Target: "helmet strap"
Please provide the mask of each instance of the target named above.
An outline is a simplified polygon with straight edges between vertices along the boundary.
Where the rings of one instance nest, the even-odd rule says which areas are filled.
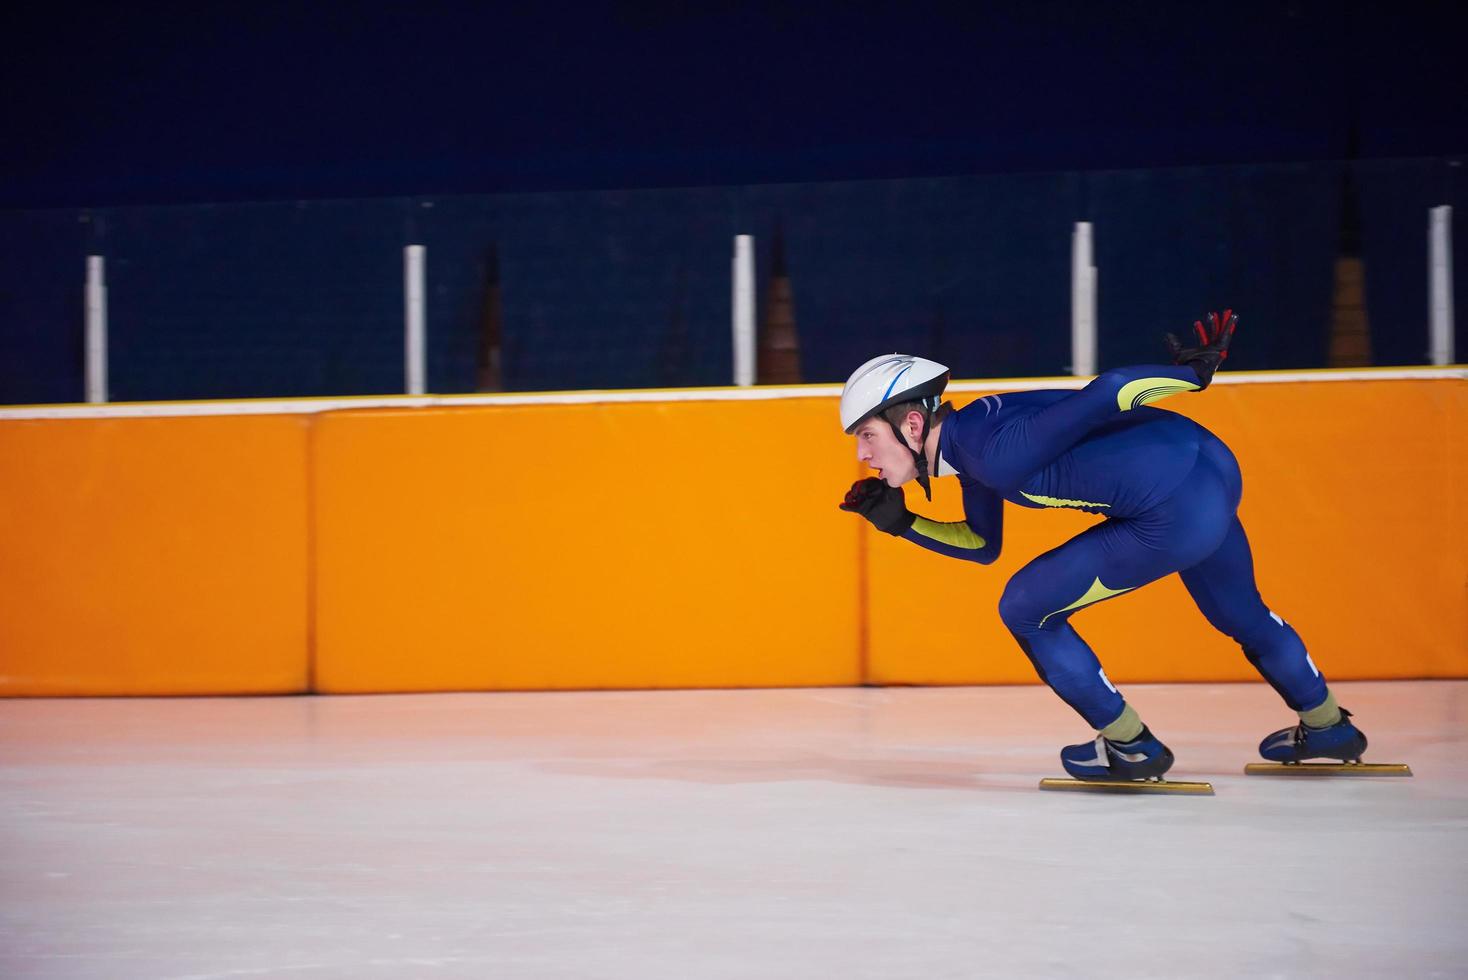
[[[913,454],[917,474],[916,480],[924,492],[926,499],[931,502],[931,492],[930,477],[925,449],[926,440],[928,436],[932,414],[925,406],[923,413],[923,423],[919,438],[919,450],[915,451],[908,445],[899,425],[890,419],[886,418],[899,442]]]
[[[925,445],[929,430],[931,417],[930,413],[924,413],[924,419],[921,434],[919,440],[920,449],[914,455],[917,472],[917,481],[924,491],[926,499],[931,502],[931,489]]]

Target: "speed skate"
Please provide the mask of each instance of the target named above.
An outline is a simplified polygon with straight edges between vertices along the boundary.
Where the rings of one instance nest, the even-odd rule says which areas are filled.
[[[1130,741],[1120,742],[1098,735],[1094,741],[1065,746],[1060,753],[1062,766],[1073,778],[1047,778],[1040,781],[1041,790],[1068,790],[1088,792],[1102,792],[1213,795],[1212,785],[1205,782],[1171,781],[1162,778],[1174,762],[1174,754],[1143,725],[1140,733]]]
[[[1260,745],[1260,753],[1268,762],[1245,764],[1245,775],[1325,776],[1412,776],[1410,768],[1402,763],[1364,763],[1361,757],[1368,744],[1367,738],[1351,721],[1351,712],[1341,708],[1339,721],[1326,727],[1314,728],[1303,724],[1277,731],[1266,737]],[[1329,761],[1309,761],[1323,758]]]

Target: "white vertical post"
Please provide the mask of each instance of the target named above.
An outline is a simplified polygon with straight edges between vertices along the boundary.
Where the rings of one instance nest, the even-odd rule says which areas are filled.
[[[423,395],[426,389],[426,351],[425,280],[425,248],[421,245],[409,245],[404,248],[405,342],[405,364],[406,392],[411,395]]]
[[[89,255],[86,260],[85,303],[85,396],[88,403],[106,403],[109,397],[108,387],[107,304],[105,277],[105,260],[103,256]]]
[[[1429,310],[1430,362],[1435,365],[1448,365],[1454,363],[1455,351],[1451,240],[1452,207],[1446,205],[1431,208],[1429,214]]]
[[[755,289],[753,237],[749,235],[737,235],[734,239],[734,250],[732,284],[733,385],[749,386],[755,383]]]
[[[1075,222],[1072,241],[1072,287],[1071,374],[1077,376],[1089,376],[1096,374],[1097,326],[1096,313],[1097,291],[1097,270],[1093,263],[1092,226],[1090,222]]]

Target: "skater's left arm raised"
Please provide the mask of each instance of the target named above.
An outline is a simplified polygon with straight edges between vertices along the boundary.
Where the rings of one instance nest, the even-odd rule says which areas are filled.
[[[1059,399],[1041,409],[996,422],[985,435],[983,476],[992,486],[1020,486],[1031,474],[1057,459],[1097,427],[1124,413],[1180,392],[1205,390],[1225,358],[1238,321],[1230,309],[1193,323],[1194,344],[1190,347],[1171,334],[1164,336],[1172,365],[1141,365],[1105,371],[1080,390]]]

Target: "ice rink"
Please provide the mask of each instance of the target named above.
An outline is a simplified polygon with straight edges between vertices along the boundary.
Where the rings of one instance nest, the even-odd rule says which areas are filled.
[[[1265,684],[1129,686],[1125,693],[1179,757],[1172,777],[1213,781],[1216,797],[1040,793],[1039,778],[1059,774],[1058,747],[1087,737],[1085,726],[1044,687],[405,695],[401,696],[0,701],[0,975],[9,978],[646,978],[1285,977],[1448,977],[1468,974],[1468,681],[1335,684],[1371,741],[1366,761],[1410,763],[1414,778],[1313,779],[1244,777],[1260,737],[1295,720]]]

